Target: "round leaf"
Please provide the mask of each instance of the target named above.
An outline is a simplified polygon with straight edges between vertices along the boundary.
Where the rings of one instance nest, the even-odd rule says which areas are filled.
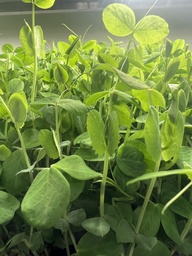
[[[127,5],[118,3],[114,3],[107,6],[103,11],[102,17],[103,19],[104,24],[107,30],[112,34],[116,36],[126,36],[132,33],[135,26],[135,15],[131,8],[130,9]]]
[[[14,197],[6,192],[0,191],[0,223],[1,225],[9,221],[13,218],[14,215],[16,210],[18,209],[20,204],[18,200]]]
[[[35,0],[35,5],[40,8],[43,9],[47,9],[53,6],[55,1],[56,0]]]
[[[70,197],[70,188],[69,184],[63,175],[56,169],[51,168],[49,169],[43,170],[37,175],[29,189],[26,194],[22,202],[21,209],[24,216],[27,222],[31,225],[37,228],[42,229],[46,229],[50,228],[56,224],[63,215],[69,203]]]
[[[142,44],[145,44],[150,45],[158,42],[165,38],[169,33],[169,30],[168,25],[166,21],[160,17],[155,15],[149,15],[147,16],[146,16],[142,19],[139,22],[136,26],[134,33],[134,36],[137,41]]]
[[[27,117],[28,105],[24,91],[19,93],[18,92],[13,94],[12,94],[9,99],[8,106],[13,118],[14,124],[21,129],[24,124]]]
[[[105,221],[106,220],[100,217],[93,217],[95,218],[91,218],[84,221],[82,223],[83,228],[87,230],[89,232],[97,236],[103,237],[105,235],[110,231],[110,225]]]

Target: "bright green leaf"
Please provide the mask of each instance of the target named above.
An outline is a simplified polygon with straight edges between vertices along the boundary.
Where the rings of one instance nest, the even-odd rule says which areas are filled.
[[[11,154],[11,152],[9,148],[8,148],[3,144],[1,145],[0,146],[0,161],[5,161]]]
[[[28,105],[25,94],[24,92],[15,92],[17,93],[12,94],[9,99],[8,104],[9,109],[12,115],[14,123],[18,128],[22,128],[26,120],[27,116],[28,109]]]
[[[105,132],[105,128],[104,123],[101,116],[99,112],[95,110],[93,110],[89,112],[87,120],[87,126],[88,132],[90,136],[92,143],[93,148],[99,156],[105,155],[104,154],[106,149]]]
[[[118,3],[114,3],[109,5],[103,10],[103,12],[102,16],[104,24],[107,30],[112,34],[116,36],[126,36],[132,33],[135,26],[135,15],[131,8],[130,9],[127,5]]]
[[[140,102],[143,110],[147,112],[148,110],[149,112],[150,105],[157,106],[164,108],[165,108],[165,100],[162,94],[156,90],[152,89],[147,89],[149,90],[132,90],[132,95],[136,97]]]
[[[134,36],[135,38],[139,43],[149,45],[154,44],[166,38],[169,33],[169,30],[167,22],[162,18],[158,16],[154,15],[148,15],[141,19],[137,24],[134,31]]]
[[[55,1],[56,0],[35,0],[35,5],[38,7],[42,9],[46,9],[50,8],[54,5]]]
[[[23,48],[27,55],[32,56],[34,55],[34,49],[33,47],[32,32],[30,27],[27,22],[25,27],[24,25],[22,28],[21,28],[19,37]]]

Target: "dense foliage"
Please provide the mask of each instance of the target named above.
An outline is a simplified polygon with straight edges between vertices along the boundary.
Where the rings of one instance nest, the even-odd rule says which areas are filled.
[[[192,239],[191,225],[192,221],[192,160],[191,137],[192,119],[191,82],[192,62],[191,51],[183,39],[172,41],[167,38],[169,31],[167,22],[158,16],[147,15],[137,22],[134,13],[128,6],[115,3],[107,6],[103,11],[103,23],[110,34],[124,38],[128,42],[126,46],[120,42],[115,42],[109,37],[110,43],[98,42],[94,39],[85,42],[79,35],[70,34],[68,42],[59,41],[53,44],[52,49],[46,49],[42,28],[35,24],[35,6],[45,9],[51,7],[55,0],[22,0],[32,6],[32,25],[26,22],[20,31],[21,46],[16,48],[10,44],[3,45],[0,59],[0,255],[54,255],[54,248],[61,248],[63,255],[71,256],[136,256],[179,255],[188,256],[192,255],[191,243]]]

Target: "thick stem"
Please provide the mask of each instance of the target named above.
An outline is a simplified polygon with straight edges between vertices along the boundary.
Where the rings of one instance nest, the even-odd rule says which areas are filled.
[[[108,168],[109,156],[107,148],[106,148],[105,152],[104,161],[103,171],[103,175],[101,183],[100,196],[100,216],[103,217],[104,217],[104,208],[105,196],[106,180],[107,182]]]

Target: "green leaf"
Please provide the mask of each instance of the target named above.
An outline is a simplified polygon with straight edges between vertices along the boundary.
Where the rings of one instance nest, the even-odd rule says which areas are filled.
[[[105,155],[104,154],[106,149],[105,132],[105,126],[101,116],[99,112],[95,110],[93,110],[89,112],[87,120],[87,126],[88,132],[90,136],[92,143],[93,148],[99,156]]]
[[[118,3],[114,3],[109,5],[103,10],[102,16],[104,24],[107,30],[112,34],[116,36],[126,36],[132,33],[135,26],[135,15],[131,8],[130,9],[127,5]]]
[[[161,129],[161,144],[163,151],[162,150],[162,155],[164,160],[167,161],[174,157],[177,159],[181,145],[183,140],[184,126],[184,119],[181,113],[179,111],[176,118],[176,120],[177,120],[175,125],[172,123],[171,123],[169,118],[166,119]]]
[[[175,75],[179,67],[180,63],[181,62],[177,59],[175,59],[171,61],[168,65],[167,69],[165,73],[164,81],[167,82]]]
[[[39,131],[33,128],[27,128],[29,129],[25,129],[22,133],[22,136],[26,149],[33,148],[34,148],[40,145],[40,143],[38,139],[38,137]]]
[[[15,92],[17,93],[12,94],[9,99],[8,104],[9,109],[12,115],[14,123],[18,128],[22,128],[26,120],[27,116],[28,109],[28,105],[25,94],[24,92]]]
[[[127,85],[131,88],[129,89],[133,89],[140,90],[147,89],[148,87],[147,85],[140,80],[135,78],[130,75],[123,72],[122,71],[115,68],[112,69],[116,72],[116,73],[119,78]]]
[[[165,232],[169,238],[170,237],[176,244],[180,245],[181,244],[181,240],[179,234],[176,222],[174,214],[168,209],[163,213],[165,214],[161,214],[161,222]],[[164,205],[159,205],[160,210],[162,210],[163,206]]]
[[[86,180],[98,178],[103,176],[99,173],[94,171],[86,165],[82,158],[76,155],[72,155],[67,157],[66,157],[56,163],[52,165],[53,167],[65,172],[72,177],[78,180]]]
[[[35,42],[36,52],[38,57],[40,57],[43,50],[44,42],[44,37],[42,28],[39,26],[35,26],[34,30]]]
[[[18,172],[24,169],[27,169],[26,163],[22,150],[17,150],[11,154],[4,162],[2,166],[1,181],[2,184],[9,193],[14,194],[18,194],[26,190],[29,184],[29,175],[25,173],[17,175]]]
[[[3,53],[12,53],[14,50],[14,48],[12,44],[7,44],[7,43],[3,45],[2,45],[1,49]]]
[[[38,135],[38,137],[39,141],[43,148],[44,147],[45,149],[47,154],[50,158],[57,159],[59,155],[55,144],[52,132],[46,129],[41,129]]]
[[[137,248],[140,248],[140,250],[145,250],[149,252],[151,252],[153,248],[157,243],[157,238],[155,237],[147,237],[140,234],[139,233],[136,237]]]
[[[54,70],[54,77],[57,83],[60,84],[65,84],[68,80],[69,78],[68,73],[64,67],[59,64],[58,63]]]
[[[42,9],[46,9],[50,8],[54,5],[55,1],[56,0],[35,0],[35,5],[38,7]]]
[[[119,131],[119,126],[118,117],[115,111],[112,111],[109,116],[108,122],[107,125],[107,139],[108,151],[110,156],[114,156],[113,155],[118,147],[119,142],[120,138]]]
[[[70,185],[71,190],[70,201],[71,202],[77,199],[82,192],[83,192],[85,184],[85,181],[79,180],[76,179],[71,177],[71,176],[66,173],[65,172],[65,177]]]
[[[34,55],[34,50],[33,46],[32,33],[31,29],[28,23],[26,23],[26,26],[23,26],[20,31],[20,35],[19,36],[21,44],[23,48],[27,55],[32,56]]]
[[[159,125],[159,117],[158,112],[155,108],[151,106],[149,110],[148,116],[146,120],[145,127],[145,141],[147,148],[147,150],[152,158],[154,162],[156,162],[160,159],[161,153],[161,141]]]
[[[165,108],[165,100],[162,94],[156,90],[152,89],[147,89],[149,90],[132,90],[132,95],[136,97],[140,102],[143,110],[147,112],[148,110],[149,112],[150,105],[157,106],[164,108]]]
[[[11,154],[11,152],[9,148],[8,148],[3,144],[1,145],[0,146],[0,161],[5,161]]]
[[[192,168],[192,147],[186,146],[181,146],[179,150],[179,154],[177,162],[177,164],[179,167],[180,168],[185,168],[185,166],[189,166],[187,167]]]
[[[80,101],[79,100],[67,99],[62,99],[56,104],[61,107],[67,111],[71,114],[75,115],[79,115],[86,114],[88,111],[88,109],[85,104],[84,104]]]
[[[105,221],[106,220],[100,217],[95,217],[93,218],[87,219],[82,222],[82,227],[87,231],[90,233],[95,235],[96,236],[102,237],[106,235],[110,230],[110,225]]]
[[[84,209],[81,208],[81,209],[74,210],[69,213],[68,216],[68,223],[69,223],[75,226],[81,226],[81,224],[84,220],[85,222],[86,217],[86,213]]]
[[[47,229],[53,227],[63,215],[67,208],[69,203],[70,197],[70,185],[62,174],[57,169],[51,168],[50,169],[42,170],[35,178],[25,196],[22,202],[21,207],[22,212],[25,219],[28,223],[34,227],[41,229]]]
[[[105,204],[105,209],[104,213],[105,213],[104,217],[107,222],[110,226],[113,231],[116,231],[117,229],[118,223],[121,221],[122,217],[118,210],[113,206],[109,204]]]
[[[139,246],[135,248],[133,255],[134,256],[156,256],[158,255],[171,256],[170,250],[169,250],[165,244],[159,241],[157,241],[157,242],[150,252],[147,250],[145,250]]]
[[[12,94],[16,92],[22,91],[24,88],[24,82],[18,78],[14,78],[10,80],[7,86],[7,90],[9,94]]]
[[[0,191],[0,225],[4,224],[8,222],[12,219],[14,215],[16,210],[19,208],[20,204],[18,200],[16,198],[9,194],[3,191]]]
[[[109,94],[109,92],[107,91],[100,91],[102,92],[98,92],[91,95],[86,99],[86,105],[88,106],[93,105],[91,106],[95,106],[95,105],[97,102],[98,101],[106,96],[110,95]]]
[[[112,105],[113,112],[114,110],[117,113],[119,125],[122,126],[124,126],[129,127],[131,124],[131,115],[130,110],[127,104],[121,101],[118,102],[114,102],[116,103]]]
[[[139,176],[145,172],[146,168],[146,164],[144,160],[144,156],[142,152],[135,147],[136,146],[130,145],[122,144],[118,151],[116,159],[118,167],[119,167],[122,172],[126,175],[131,177],[135,177]]]
[[[169,30],[167,22],[162,18],[158,16],[154,15],[148,15],[141,19],[137,24],[134,31],[134,36],[135,38],[139,43],[149,45],[154,44],[166,38],[169,33]]]
[[[117,226],[116,231],[116,238],[118,243],[133,243],[134,240],[136,235],[135,234],[134,230],[133,229],[129,223],[126,219],[121,219]]]
[[[161,214],[159,210],[158,205],[152,204],[148,204],[144,216],[141,226],[140,231],[141,234],[148,237],[155,237],[157,233],[159,230],[160,226]],[[141,208],[139,207],[135,210],[134,215],[134,223],[137,223],[139,214],[140,214]]]
[[[114,232],[110,232],[103,237],[99,237],[89,233],[87,233],[84,235],[83,235],[78,244],[78,249],[77,251],[79,256],[89,256],[94,255],[115,256],[119,255],[124,254],[124,250],[122,244],[118,244],[116,240],[116,238]]]

